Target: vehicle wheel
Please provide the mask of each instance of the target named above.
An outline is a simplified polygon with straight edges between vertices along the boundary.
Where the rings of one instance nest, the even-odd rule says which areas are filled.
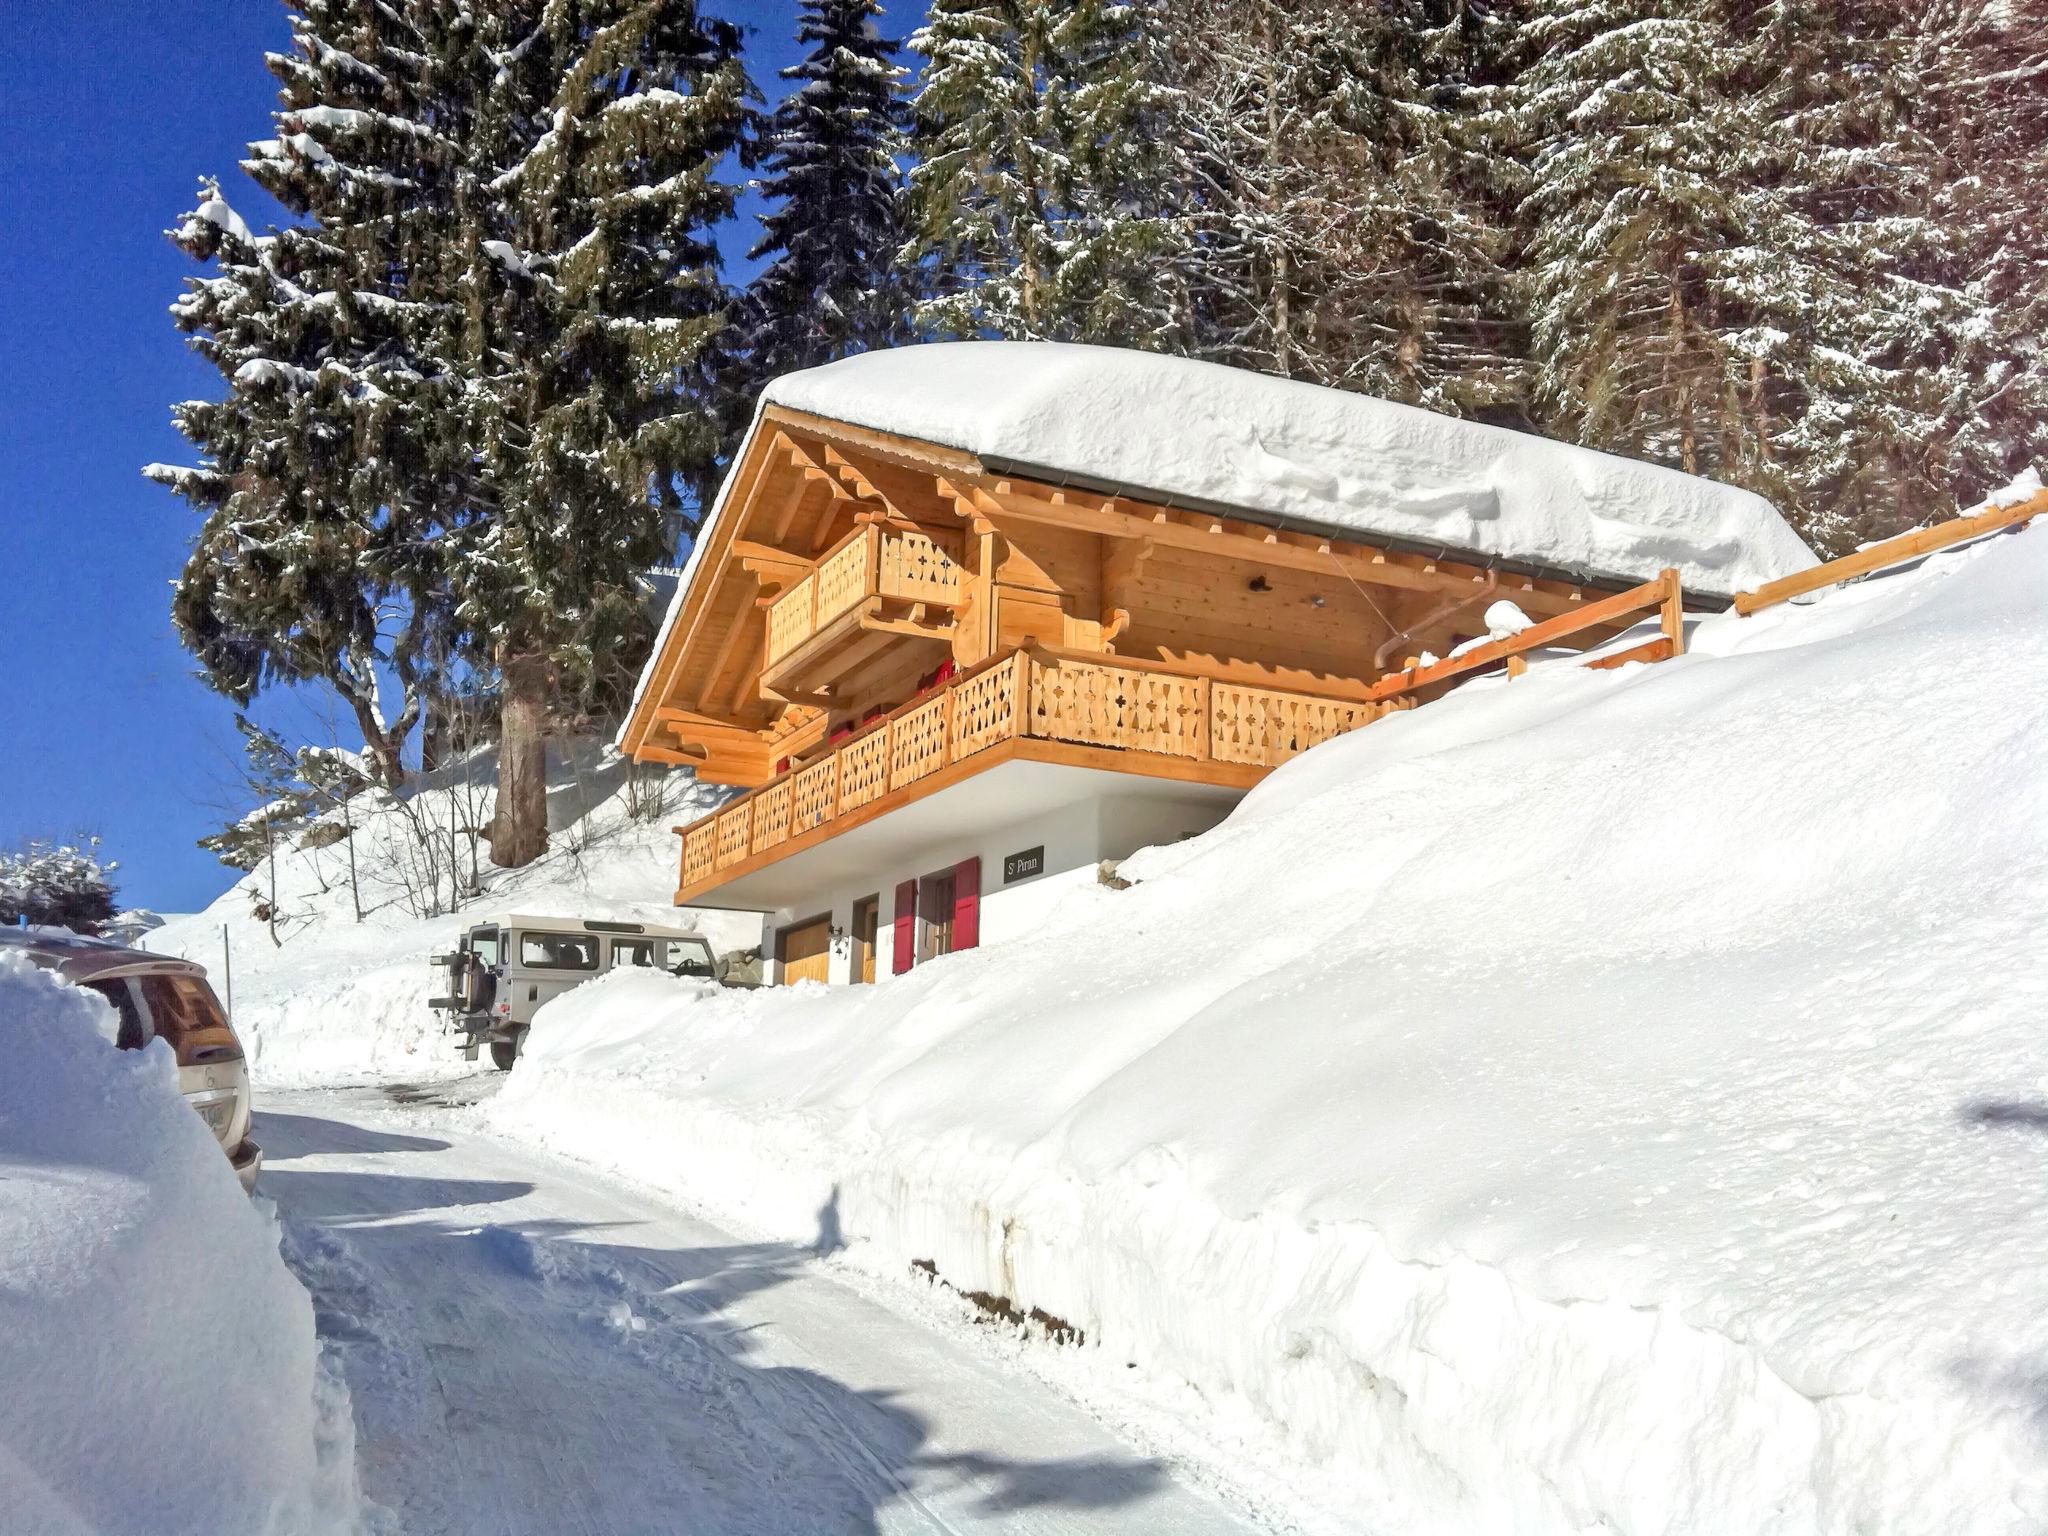
[[[490,1048],[492,1059],[498,1070],[509,1072],[513,1067],[519,1053],[519,1041],[490,1041]]]

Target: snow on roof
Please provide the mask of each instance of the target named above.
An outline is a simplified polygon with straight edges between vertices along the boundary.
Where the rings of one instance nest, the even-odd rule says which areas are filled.
[[[1814,565],[1816,559],[1771,504],[1751,493],[1665,468],[1361,395],[1214,364],[1133,351],[1067,344],[967,341],[878,351],[784,377],[767,387],[764,403],[955,448],[1028,478],[1083,483],[1148,499],[1233,509],[1438,551],[1455,551],[1592,578],[1642,580],[1675,565],[1689,590],[1723,597]]]
[[[954,342],[880,350],[781,377],[763,391],[749,442],[770,405],[960,450],[1019,477],[1119,489],[1140,499],[1225,508],[1269,521],[1484,557],[1517,566],[1634,583],[1675,565],[1688,592],[1723,597],[1811,567],[1818,559],[1769,502],[1749,492],[1658,466],[1343,391],[1209,363],[1113,348],[1058,343]],[[729,475],[693,544],[615,743],[623,745],[736,481]]]

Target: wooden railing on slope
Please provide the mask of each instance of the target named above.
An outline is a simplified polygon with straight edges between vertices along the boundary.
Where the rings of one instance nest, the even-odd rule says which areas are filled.
[[[2029,499],[1968,517],[1953,519],[1882,541],[1858,552],[1736,595],[1732,603],[1737,613],[1747,615],[1811,592],[2008,527],[2022,526],[2038,516],[2048,515],[2048,490],[2042,490]]]
[[[1386,675],[1368,690],[1367,697],[1374,700],[1393,699],[1449,679],[1506,661],[1513,671],[1519,659],[1527,653],[1593,627],[1622,622],[1642,612],[1659,610],[1661,634],[1654,640],[1587,664],[1595,668],[1615,667],[1630,661],[1664,660],[1684,653],[1682,586],[1676,570],[1667,568],[1655,580],[1532,626],[1504,640],[1488,642],[1441,661]]]

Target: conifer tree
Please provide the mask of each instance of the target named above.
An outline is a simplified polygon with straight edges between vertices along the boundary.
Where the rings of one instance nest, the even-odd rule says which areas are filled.
[[[2048,183],[2048,0],[1936,0],[1923,14],[1918,41],[1926,76],[1926,96],[1944,159],[1937,217],[1957,233],[1971,311],[1983,323],[1957,339],[1955,369],[1966,382],[1959,404],[1951,470],[1957,502],[1968,506],[2031,466],[2048,465],[2048,203],[2041,191]]]
[[[98,838],[87,838],[81,843],[59,843],[35,838],[11,850],[0,850],[0,926],[30,925],[64,927],[87,935],[98,933],[106,922],[116,915],[115,890],[111,877],[118,866],[100,859]]]
[[[1141,9],[1120,0],[936,0],[928,23],[910,42],[928,61],[913,107],[910,237],[903,256],[926,295],[915,312],[920,326],[944,335],[1092,341],[1171,349],[1186,343],[1186,308],[1168,274],[1184,235],[1166,202],[1163,120],[1167,91],[1149,76]]]
[[[1837,549],[1916,521],[1939,502],[1957,379],[1945,365],[1947,338],[1970,326],[1946,235],[1932,216],[1931,144],[1915,120],[1916,76],[1897,29],[1904,7],[1829,0],[1536,1],[1520,103],[1529,159],[1526,278],[1544,424],[1556,434],[1744,484],[1774,498],[1816,543]]]
[[[804,0],[797,38],[810,49],[803,61],[781,72],[794,86],[769,116],[761,139],[765,168],[759,189],[778,204],[762,217],[763,235],[749,255],[773,258],[752,283],[745,308],[744,348],[756,383],[901,338],[906,294],[893,262],[904,238],[898,157],[904,151],[904,70],[894,62],[902,45],[881,35],[879,0]]]
[[[459,322],[436,329],[439,362],[462,385],[449,417],[474,459],[451,532],[458,616],[476,657],[500,676],[500,764],[493,860],[521,866],[544,849],[546,722],[556,703],[620,681],[647,642],[639,572],[669,556],[686,495],[703,504],[723,443],[712,380],[730,304],[712,231],[732,214],[737,189],[716,171],[741,145],[752,94],[734,25],[705,18],[687,0],[538,0],[495,7],[479,21],[472,66],[481,77],[467,139],[473,173],[459,186]]]
[[[228,385],[224,400],[184,402],[173,416],[206,460],[198,467],[152,465],[145,472],[182,494],[205,519],[174,595],[173,618],[211,684],[243,704],[269,682],[325,681],[348,705],[387,785],[404,782],[403,748],[438,678],[431,656],[448,648],[446,588],[433,551],[432,465],[421,452],[432,440],[409,421],[426,387],[413,334],[416,311],[398,275],[419,269],[432,245],[431,221],[419,212],[448,202],[448,147],[415,130],[437,106],[413,34],[386,10],[339,0],[310,0],[293,20],[294,48],[268,58],[283,87],[278,137],[253,144],[243,168],[302,222],[256,237],[210,179],[172,238],[212,273],[188,284],[172,315]],[[384,699],[384,679],[394,676],[402,693],[394,713]]]
[[[1173,137],[1180,150],[1177,178],[1193,237],[1187,258],[1202,355],[1447,410],[1489,410],[1519,399],[1521,348],[1506,281],[1504,226],[1485,198],[1485,157],[1476,146],[1479,98],[1494,62],[1496,31],[1483,10],[1445,0],[1402,0],[1367,8],[1330,0],[1284,5],[1277,0],[1167,0],[1152,25],[1161,75],[1173,83]]]
[[[736,190],[717,170],[740,145],[750,97],[734,26],[702,18],[689,0],[516,0],[482,9],[411,0],[303,0],[289,51],[269,59],[284,88],[275,138],[255,146],[246,168],[303,222],[257,241],[213,197],[182,228],[190,249],[235,270],[194,284],[181,321],[231,381],[226,401],[182,410],[180,420],[208,462],[160,474],[209,514],[195,568],[239,551],[249,568],[229,599],[194,571],[190,637],[229,656],[246,687],[285,671],[333,581],[353,562],[373,614],[395,605],[415,627],[404,653],[483,668],[498,677],[502,744],[494,858],[521,865],[545,847],[544,743],[550,711],[626,676],[647,633],[637,574],[672,552],[677,513],[714,475],[722,434],[710,380],[728,305],[711,229],[731,213]],[[311,628],[322,648],[343,652],[351,610]]]

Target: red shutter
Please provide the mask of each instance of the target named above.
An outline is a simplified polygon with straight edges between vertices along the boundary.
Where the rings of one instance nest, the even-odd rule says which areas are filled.
[[[901,975],[911,970],[914,962],[916,940],[918,883],[914,880],[906,880],[896,887],[894,905],[894,950],[893,973]]]
[[[953,869],[954,910],[952,916],[952,949],[956,951],[978,947],[980,874],[981,860],[976,856],[962,862]]]

